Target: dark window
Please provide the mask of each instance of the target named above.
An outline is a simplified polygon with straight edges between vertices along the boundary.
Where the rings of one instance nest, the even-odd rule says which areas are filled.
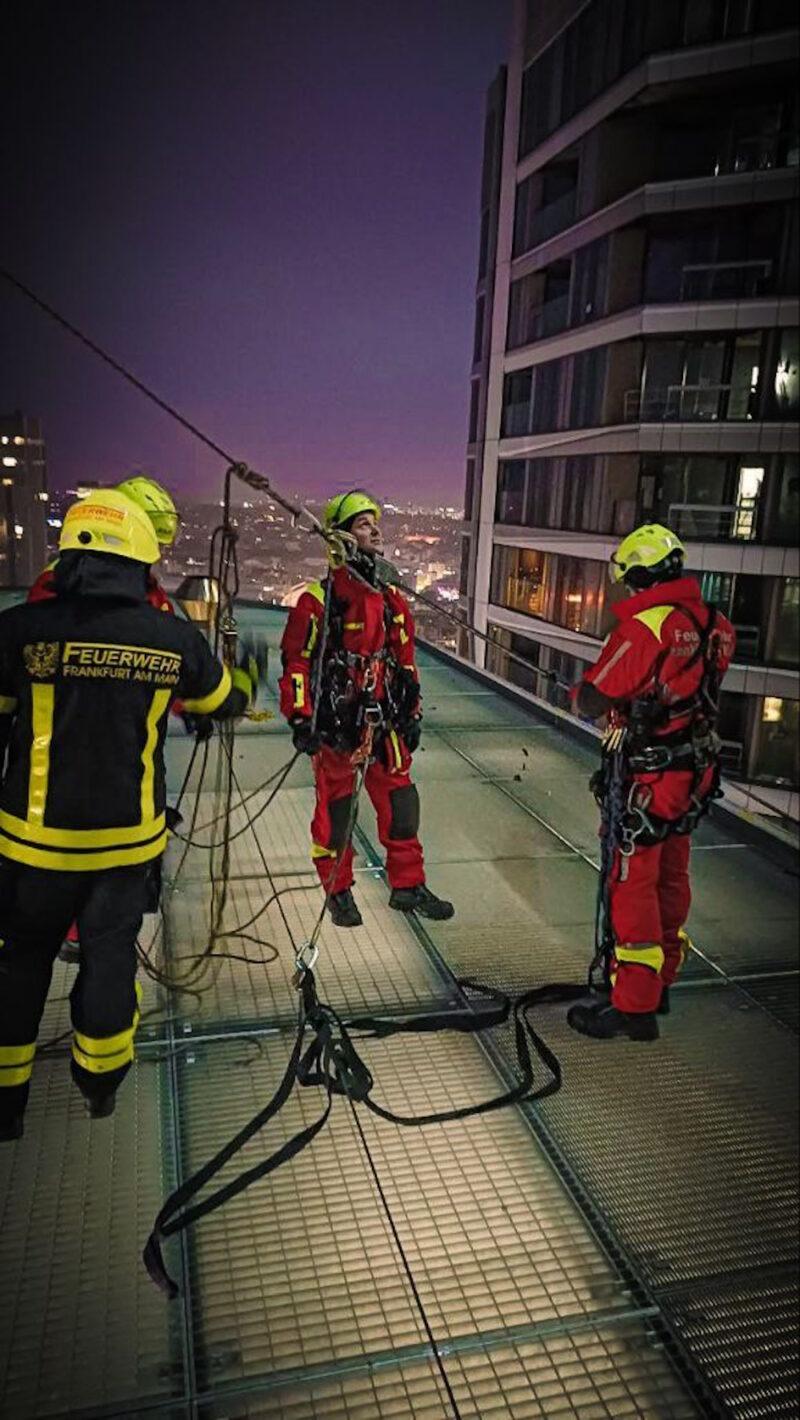
[[[607,351],[607,347],[603,346],[582,352],[573,357],[572,386],[569,423],[572,428],[593,427],[601,423],[603,406]]]
[[[470,408],[469,417],[468,442],[471,444],[477,441],[478,421],[478,413],[480,393],[480,380],[473,380],[471,386]]]
[[[466,467],[464,509],[464,515],[466,521],[472,519],[474,491],[475,459],[468,459]]]
[[[574,530],[589,529],[591,522],[591,496],[595,462],[594,456],[579,456],[566,459],[563,510],[561,524],[565,529]]]
[[[459,594],[465,597],[468,593],[469,571],[471,539],[467,538],[462,538],[462,545],[459,584]]]
[[[520,436],[530,432],[530,409],[533,374],[531,369],[511,373],[505,376],[502,422],[502,437]]]
[[[553,481],[553,461],[545,458],[536,458],[528,461],[528,483],[527,502],[524,521],[528,527],[548,527],[553,525],[550,511]]]
[[[483,351],[484,324],[485,302],[484,297],[480,297],[476,304],[473,357],[473,362],[476,363],[482,359]]]
[[[535,367],[533,374],[533,395],[530,428],[527,432],[538,433],[554,430],[559,426],[559,396],[561,372],[565,361],[551,361]]]
[[[778,665],[797,667],[800,661],[800,578],[785,578],[782,582],[777,623],[772,651],[770,657]]]
[[[495,518],[497,522],[508,524],[521,524],[523,520],[525,498],[526,460],[500,462],[498,473]]]
[[[608,252],[608,239],[604,238],[578,250],[575,256],[572,289],[570,324],[575,325],[598,319],[606,313],[606,295]]]
[[[771,535],[773,539],[780,539],[791,545],[796,543],[800,521],[800,462],[797,455],[784,455],[778,467],[778,494]]]

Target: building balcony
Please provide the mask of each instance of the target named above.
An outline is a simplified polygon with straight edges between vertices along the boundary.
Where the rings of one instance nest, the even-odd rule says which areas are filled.
[[[760,497],[742,498],[736,504],[716,505],[693,503],[670,503],[667,509],[665,520],[680,538],[698,541],[752,541],[757,537]]]
[[[623,415],[625,423],[744,421],[752,420],[757,394],[757,386],[742,382],[735,384],[680,384],[642,391],[633,388],[624,393]]]
[[[678,295],[680,301],[702,302],[706,301],[751,299],[769,293],[774,263],[769,258],[737,262],[692,263],[683,266]],[[666,299],[674,299],[670,294]]]

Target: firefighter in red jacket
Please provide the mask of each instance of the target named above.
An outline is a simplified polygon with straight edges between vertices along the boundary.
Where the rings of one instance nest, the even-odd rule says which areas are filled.
[[[690,944],[684,929],[690,906],[690,834],[716,792],[719,777],[715,725],[719,684],[730,662],[736,642],[732,626],[723,615],[703,602],[698,581],[682,574],[686,549],[667,527],[647,524],[625,538],[610,560],[610,576],[634,594],[613,606],[617,621],[598,658],[573,693],[577,711],[591,718],[608,718],[604,763],[623,754],[616,815],[608,807],[610,777],[604,778],[603,833],[612,835],[613,859],[606,888],[614,946],[609,966],[610,999],[572,1007],[568,1023],[583,1034],[602,1039],[623,1035],[639,1041],[658,1038],[657,1013],[668,1013],[668,988],[675,980]]]
[[[328,896],[327,906],[335,925],[355,928],[363,922],[353,895],[353,795],[358,764],[366,764],[364,784],[376,810],[380,840],[385,850],[391,908],[440,920],[453,916],[453,905],[435,896],[426,886],[422,848],[418,836],[420,798],[410,776],[411,756],[419,744],[421,715],[419,681],[414,662],[414,626],[408,603],[395,588],[376,585],[374,556],[383,552],[379,505],[365,492],[356,489],[329,501],[323,519],[328,530],[349,534],[355,548],[353,567],[337,566],[324,584],[310,582],[291,611],[282,641],[281,710],[293,729],[294,747],[312,756],[317,802],[311,826],[313,862]]]

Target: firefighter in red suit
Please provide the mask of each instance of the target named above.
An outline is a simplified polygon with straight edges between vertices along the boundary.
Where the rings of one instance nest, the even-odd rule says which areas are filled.
[[[355,554],[351,566],[336,566],[327,584],[309,583],[290,613],[282,642],[281,710],[292,727],[295,747],[312,756],[317,802],[311,826],[313,861],[327,895],[327,907],[336,926],[352,928],[363,922],[353,895],[353,797],[358,763],[366,763],[364,784],[376,810],[380,840],[385,850],[391,908],[440,920],[453,916],[453,905],[435,896],[426,886],[422,848],[418,836],[420,799],[410,776],[412,754],[419,744],[421,715],[419,683],[414,660],[414,626],[408,603],[395,588],[376,585],[375,556],[383,551],[379,505],[365,492],[356,489],[329,501],[323,519],[328,530],[349,534]]]
[[[632,595],[613,607],[617,621],[600,654],[572,695],[579,714],[609,721],[605,753],[624,753],[621,847],[617,845],[607,888],[614,947],[610,965],[611,998],[574,1006],[567,1017],[572,1028],[601,1040],[622,1035],[639,1041],[658,1038],[657,1013],[668,1013],[668,990],[680,970],[690,942],[684,930],[690,907],[690,833],[715,794],[718,782],[717,741],[714,731],[719,684],[730,662],[736,641],[732,626],[723,615],[703,602],[698,581],[683,574],[685,548],[667,527],[647,524],[625,538],[610,560],[611,581],[623,582]],[[604,833],[609,828],[604,807]]]

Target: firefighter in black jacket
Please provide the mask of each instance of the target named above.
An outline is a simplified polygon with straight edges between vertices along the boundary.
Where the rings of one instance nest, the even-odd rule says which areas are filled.
[[[54,600],[16,606],[0,614],[0,797],[0,1140],[21,1137],[38,1028],[56,956],[70,923],[77,919],[82,947],[81,967],[70,996],[73,1033],[71,1072],[93,1117],[112,1113],[115,1092],[131,1065],[138,1014],[136,942],[147,900],[147,874],[166,847],[164,745],[170,701],[179,696],[190,713],[225,718],[243,713],[253,693],[253,670],[223,668],[194,626],[156,610],[147,602],[149,570],[160,554],[149,517],[117,490],[99,490],[68,510],[62,530]]]

